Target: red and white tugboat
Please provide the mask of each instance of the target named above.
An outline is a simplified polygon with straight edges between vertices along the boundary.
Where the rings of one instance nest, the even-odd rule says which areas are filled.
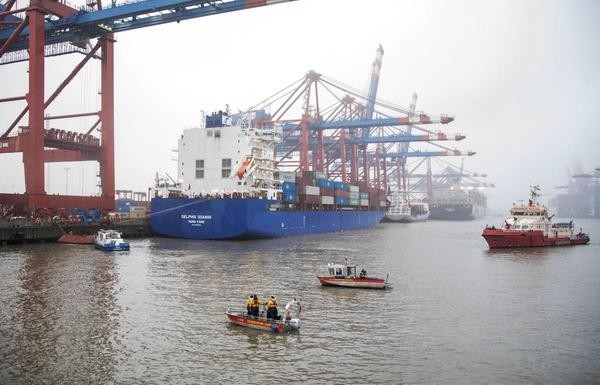
[[[283,332],[298,331],[300,328],[300,319],[301,307],[300,303],[294,299],[285,306],[285,311],[275,319],[269,318],[266,317],[263,310],[258,316],[249,315],[248,312],[227,310],[225,314],[231,323],[241,326],[264,331],[275,332]]]
[[[537,185],[531,187],[531,197],[528,204],[515,204],[510,211],[511,216],[507,218],[501,228],[490,227],[486,226],[482,235],[488,244],[490,249],[501,248],[530,247],[553,246],[587,244],[590,239],[588,235],[582,232],[575,234],[573,221],[561,223],[551,223],[554,215],[548,216],[548,212],[545,206],[538,204],[537,200],[540,189]]]
[[[328,275],[324,276],[317,276],[317,277],[323,286],[335,286],[353,288],[384,289],[392,286],[388,282],[389,275],[385,278],[369,277],[364,269],[357,275],[357,266],[348,264],[346,259],[346,262],[342,264],[334,263],[329,263],[327,266],[327,271]]]

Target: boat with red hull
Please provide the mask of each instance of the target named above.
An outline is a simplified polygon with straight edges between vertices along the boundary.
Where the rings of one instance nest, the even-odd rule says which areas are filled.
[[[264,317],[264,310],[259,317],[250,315],[246,312],[238,311],[232,311],[228,309],[225,314],[230,322],[237,325],[254,329],[271,332],[285,332],[298,331],[300,328],[300,318],[301,306],[299,302],[295,300],[286,305],[284,315],[282,316],[278,316],[276,319]]]
[[[589,236],[583,232],[575,233],[573,221],[560,223],[551,223],[554,215],[548,216],[548,211],[546,207],[537,203],[537,199],[539,195],[540,186],[532,186],[531,195],[528,204],[515,204],[510,211],[511,216],[505,220],[503,225],[499,228],[486,226],[482,234],[490,249],[501,248],[535,247],[558,246],[587,244],[590,240]]]
[[[364,269],[357,276],[357,269],[356,265],[351,265],[346,262],[344,263],[329,263],[327,266],[327,275],[323,276],[317,276],[322,286],[332,286],[352,288],[377,289],[385,289],[391,287],[386,278],[386,279],[375,277],[369,277]]]

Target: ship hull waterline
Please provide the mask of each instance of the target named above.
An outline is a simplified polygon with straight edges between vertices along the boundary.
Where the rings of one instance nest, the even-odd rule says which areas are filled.
[[[578,235],[574,238],[566,237],[546,237],[542,231],[524,231],[512,230],[490,229],[485,229],[482,235],[488,244],[490,249],[509,248],[538,247],[545,247],[566,246],[587,244],[590,240],[587,235]]]
[[[279,202],[271,200],[247,198],[232,199],[172,198],[154,198],[151,203],[151,228],[158,234],[169,237],[193,239],[249,239],[272,238],[353,230],[376,227],[384,215],[385,211],[345,210],[273,210],[272,206]]]

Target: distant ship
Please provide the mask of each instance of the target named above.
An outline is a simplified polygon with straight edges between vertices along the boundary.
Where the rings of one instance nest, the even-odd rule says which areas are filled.
[[[429,216],[429,206],[427,203],[415,200],[416,201],[410,201],[406,193],[400,192],[394,192],[389,196],[390,204],[383,221],[390,222],[395,222],[408,223],[426,220]]]
[[[281,127],[257,128],[254,122],[258,120],[268,120],[265,111],[259,110],[243,116],[230,117],[227,113],[220,112],[206,117],[204,127],[183,130],[178,146],[178,177],[169,184],[157,180],[154,197],[151,201],[151,228],[159,234],[172,237],[196,239],[246,239],[267,238],[351,230],[375,227],[384,215],[388,204],[385,191],[372,188],[364,182],[351,184],[328,179],[326,174],[313,171],[297,173],[279,170],[274,157],[274,147],[281,139]]]
[[[482,235],[488,244],[490,249],[501,248],[552,246],[587,244],[591,238],[581,231],[576,234],[574,228],[573,221],[561,223],[552,223],[552,216],[548,216],[547,208],[537,203],[537,199],[540,190],[539,186],[532,186],[530,199],[527,204],[516,204],[511,208],[509,217],[500,228],[490,227],[485,228]]]
[[[429,205],[429,219],[450,220],[471,220],[484,217],[486,214],[487,201],[485,196],[477,190],[468,190],[457,188],[443,190],[434,190],[433,197]]]

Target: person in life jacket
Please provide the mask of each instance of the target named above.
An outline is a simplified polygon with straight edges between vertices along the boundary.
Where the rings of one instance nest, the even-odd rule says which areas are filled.
[[[272,319],[277,319],[278,317],[277,302],[275,297],[271,296],[267,304],[267,318]]]
[[[251,309],[254,296],[251,293],[248,298],[246,302],[247,315],[250,316],[252,315],[252,311]]]
[[[259,308],[264,302],[259,300],[256,294],[254,294],[252,300],[250,307],[251,311],[251,315],[257,317],[259,316]]]
[[[359,275],[359,278],[363,279],[366,278],[367,274],[366,270],[364,269],[362,269]]]

